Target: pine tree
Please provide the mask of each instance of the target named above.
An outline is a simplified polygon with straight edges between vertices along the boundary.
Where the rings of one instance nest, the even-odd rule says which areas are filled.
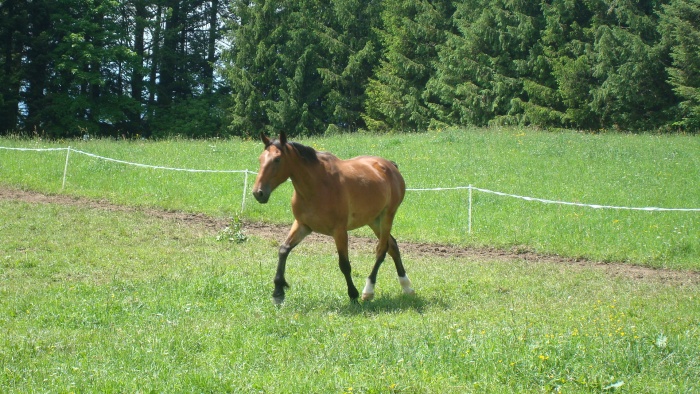
[[[383,50],[383,58],[369,82],[365,107],[366,114],[364,118],[369,129],[377,131],[388,130],[413,131],[427,129],[434,116],[430,104],[430,96],[426,90],[426,85],[435,72],[435,62],[437,58],[437,47],[444,43],[447,31],[451,28],[451,17],[453,10],[451,1],[407,0],[392,0],[383,2],[384,8],[382,15],[383,28],[380,33]]]
[[[322,121],[319,115],[321,94],[318,73],[318,52],[310,33],[315,22],[310,14],[304,14],[304,7],[311,7],[311,1],[298,2],[289,0],[251,2],[245,1],[234,1],[232,11],[238,18],[231,26],[233,47],[226,54],[228,64],[226,70],[234,92],[231,128],[233,133],[239,135],[252,135],[262,131],[272,135],[283,130],[292,135],[322,130]],[[322,19],[323,15],[314,16]]]
[[[7,0],[0,3],[0,134],[16,130],[20,124],[19,107],[21,100],[21,81],[23,77],[22,66],[22,53],[27,41],[28,11],[26,2],[18,0]]]
[[[441,46],[436,76],[429,84],[433,95],[440,100],[439,112],[440,120],[449,124],[462,124],[485,125],[493,122],[504,123],[519,123],[517,112],[523,108],[521,104],[525,99],[522,77],[537,74],[527,66],[532,50],[539,38],[540,14],[538,4],[520,1],[494,0],[468,0],[459,4],[454,19],[459,33],[449,36],[445,45]],[[539,66],[535,63],[528,66]]]
[[[553,1],[549,4],[543,4],[543,12],[546,22],[542,35],[542,40],[545,56],[552,70],[552,76],[558,98],[554,107],[563,113],[561,120],[562,126],[587,129],[599,127],[599,123],[595,121],[589,104],[592,100],[591,92],[594,86],[593,66],[588,54],[593,51],[589,31],[593,14],[582,0],[566,0],[564,1]]]
[[[227,53],[227,71],[234,93],[231,128],[234,134],[248,135],[263,131],[273,135],[283,130],[291,135],[308,134],[320,134],[330,130],[354,130],[362,126],[360,115],[364,98],[364,88],[376,58],[376,42],[372,37],[374,3],[351,0],[328,2],[313,0],[297,1],[280,0],[250,3],[242,1],[234,2],[233,14],[239,18],[232,26],[231,40],[234,46]]]
[[[658,50],[660,37],[656,30],[657,20],[656,8],[649,2],[638,3],[613,1],[601,1],[591,8],[594,13],[591,28],[593,39],[592,52],[589,56],[595,81],[590,106],[600,126],[606,128],[610,127],[627,130],[639,130],[659,127],[665,120],[663,110],[668,107],[673,98],[665,73],[662,54]]]
[[[323,100],[324,120],[327,124],[326,131],[355,131],[366,126],[362,116],[366,95],[365,89],[377,63],[380,45],[375,31],[377,26],[382,2],[378,1],[344,0],[334,0],[331,4],[327,17],[319,20],[315,33],[319,41],[319,48],[323,65],[318,70],[325,90]]]
[[[234,135],[252,135],[259,131],[264,131],[268,124],[264,102],[275,94],[272,84],[277,82],[274,52],[273,46],[276,42],[274,27],[279,24],[278,16],[273,5],[266,1],[257,1],[254,5],[247,1],[232,1],[232,14],[237,17],[229,22],[230,40],[233,46],[223,54],[225,62],[225,73],[231,84],[233,92],[232,105],[230,112],[231,122],[229,127]]]
[[[664,7],[659,28],[662,35],[665,47],[670,51],[672,65],[667,69],[669,74],[669,82],[672,86],[675,93],[680,98],[678,119],[674,126],[696,132],[700,129],[700,0],[676,0]]]

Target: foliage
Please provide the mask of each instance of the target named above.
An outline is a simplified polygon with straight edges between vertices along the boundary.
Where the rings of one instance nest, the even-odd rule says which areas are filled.
[[[87,0],[31,1],[6,0],[0,4],[0,133],[16,131],[58,137],[82,135],[168,137],[176,134],[194,137],[235,135],[248,136],[262,131],[273,134],[283,130],[294,136],[365,130],[378,131],[422,131],[445,126],[530,125],[545,128],[648,130],[698,132],[699,49],[698,0],[621,1],[615,0],[471,0],[305,1],[277,0]]]
[[[680,99],[679,105],[680,115],[676,125],[686,129],[700,129],[700,0],[684,1],[676,0],[664,7],[660,25],[667,49],[669,47],[673,66],[666,68],[669,75],[669,82]]]
[[[225,13],[226,1],[180,0],[48,0],[24,1],[9,0],[0,3],[1,35],[0,78],[3,82],[0,133],[18,130],[57,138],[89,134],[99,136],[163,136],[181,134],[196,136],[221,134],[222,128],[220,117],[209,120],[225,102],[226,84],[214,74],[214,67],[219,56],[215,43],[221,40],[220,19]],[[209,132],[201,133],[195,124],[206,124]],[[172,115],[183,114],[184,108],[188,117]]]
[[[369,81],[367,87],[364,118],[368,129],[374,131],[385,131],[390,130],[409,131],[426,130],[434,117],[430,105],[430,99],[426,90],[426,85],[433,74],[437,57],[437,47],[445,41],[446,32],[450,30],[450,16],[453,11],[450,1],[418,1],[394,0],[383,2],[384,8],[382,15],[382,27],[380,34],[383,51],[382,60]]]
[[[644,3],[636,4],[621,2],[613,2],[596,11],[591,28],[594,40],[593,45],[594,54],[590,56],[593,67],[592,77],[596,82],[591,90],[592,96],[590,107],[603,128],[641,129],[659,127],[665,119],[661,109],[667,108],[674,102],[669,87],[665,82],[666,76],[658,48],[660,36],[656,30],[657,22],[656,11]],[[607,8],[603,16],[603,8]]]
[[[234,44],[226,55],[229,63],[226,68],[234,93],[232,132],[237,135],[250,135],[262,131],[273,133],[283,130],[293,135],[322,133],[329,129],[356,130],[364,125],[360,117],[364,93],[363,89],[376,61],[377,43],[372,31],[377,5],[372,1],[366,2],[353,0],[329,2],[313,0],[303,1],[285,1],[274,0],[261,2],[234,1],[233,13],[239,17],[231,26],[231,40]]]
[[[216,237],[216,241],[226,241],[236,243],[242,243],[248,240],[248,237],[245,232],[242,219],[239,213],[231,219],[231,224],[220,230]]]

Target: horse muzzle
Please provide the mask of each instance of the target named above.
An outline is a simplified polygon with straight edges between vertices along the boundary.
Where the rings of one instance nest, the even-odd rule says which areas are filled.
[[[270,192],[266,192],[261,188],[256,189],[258,190],[253,190],[253,195],[256,200],[260,203],[264,204],[268,202],[270,196]]]

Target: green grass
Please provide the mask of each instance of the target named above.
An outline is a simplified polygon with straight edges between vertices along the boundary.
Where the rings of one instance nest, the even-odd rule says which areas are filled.
[[[301,142],[346,158],[362,154],[378,154],[398,162],[409,188],[466,186],[470,184],[482,188],[531,197],[582,203],[634,207],[700,208],[700,139],[695,136],[671,135],[584,134],[573,132],[550,133],[516,128],[498,129],[446,130],[438,132],[381,136],[362,134],[306,139]],[[525,250],[605,261],[619,261],[655,267],[699,270],[700,264],[700,212],[650,212],[596,209],[545,204],[477,192],[473,196],[473,232],[468,234],[468,192],[463,191],[409,192],[396,220],[395,235],[401,240],[436,242],[473,246],[493,246],[503,249]],[[152,206],[228,217],[240,210],[244,180],[241,174],[196,174],[138,168],[99,160],[73,153],[70,160],[65,193],[112,201],[121,204]],[[52,142],[0,138],[1,146],[72,147],[108,157],[147,164],[183,168],[228,170],[237,169],[257,170],[257,159],[262,147],[258,141],[225,140],[191,141],[186,140],[118,142],[108,140]],[[60,193],[66,152],[17,152],[0,150],[0,183],[50,193]],[[247,219],[289,223],[292,219],[289,203],[292,187],[287,183],[274,193],[270,203],[262,206],[248,198],[244,214]]]
[[[111,211],[78,206],[49,205],[0,200],[0,379],[0,392],[296,392],[339,393],[590,392],[671,393],[700,391],[700,293],[697,285],[682,285],[612,276],[594,267],[518,261],[510,262],[404,256],[418,296],[403,296],[390,263],[380,270],[375,302],[350,304],[331,244],[301,244],[290,257],[287,278],[291,285],[284,307],[276,308],[270,303],[277,242],[252,236],[243,243],[217,241],[217,232],[197,223],[154,218],[141,211]],[[372,265],[372,250],[351,250],[355,283],[362,284]]]

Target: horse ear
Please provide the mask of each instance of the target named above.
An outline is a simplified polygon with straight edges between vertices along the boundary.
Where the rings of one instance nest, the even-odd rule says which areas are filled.
[[[271,144],[272,143],[270,139],[262,132],[260,134],[261,139],[265,146],[265,148],[269,147]]]
[[[280,134],[279,139],[280,143],[283,147],[286,146],[287,142],[287,137],[285,132],[283,130]]]

